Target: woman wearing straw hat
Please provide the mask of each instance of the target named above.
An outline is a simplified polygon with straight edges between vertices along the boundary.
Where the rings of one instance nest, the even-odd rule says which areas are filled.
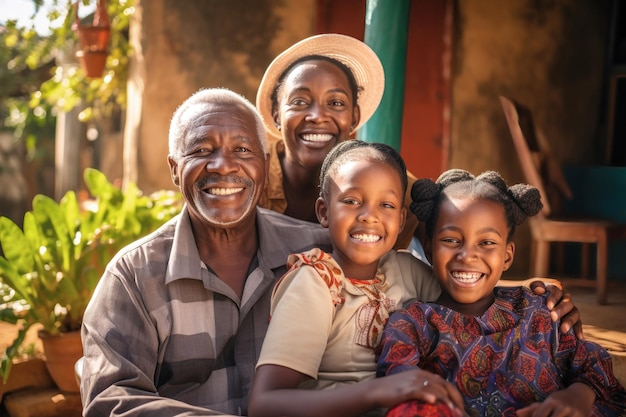
[[[267,68],[257,92],[256,105],[263,117],[267,132],[274,138],[270,148],[270,170],[267,184],[259,202],[260,206],[300,219],[317,222],[314,210],[315,201],[319,193],[319,174],[323,159],[335,145],[350,138],[374,113],[383,95],[385,78],[383,67],[375,52],[360,40],[342,34],[320,34],[299,41],[278,55]],[[415,217],[410,215],[394,248],[408,248],[418,223]],[[415,181],[415,177],[409,173],[409,187]],[[408,205],[411,200],[408,193],[405,200]]]

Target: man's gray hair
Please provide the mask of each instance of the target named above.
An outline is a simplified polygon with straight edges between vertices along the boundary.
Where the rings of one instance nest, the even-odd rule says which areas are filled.
[[[206,108],[200,104],[216,103],[235,104],[243,105],[251,112],[255,119],[257,134],[264,153],[268,153],[268,147],[267,138],[262,119],[256,107],[247,99],[243,96],[225,88],[202,88],[188,98],[176,109],[171,120],[169,131],[169,154],[173,159],[178,160],[182,155],[182,146],[191,124]]]

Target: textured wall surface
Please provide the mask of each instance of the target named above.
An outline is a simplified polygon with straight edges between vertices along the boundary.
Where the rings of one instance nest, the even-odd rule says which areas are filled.
[[[602,95],[605,52],[607,7],[606,3],[575,0],[540,2],[523,0],[514,2],[460,1],[457,12],[457,47],[455,52],[453,82],[453,137],[451,165],[477,170],[493,166],[502,166],[510,176],[520,179],[520,170],[515,166],[502,165],[501,158],[516,158],[497,98],[499,94],[509,95],[530,107],[536,115],[536,121],[548,138],[558,159],[570,163],[592,163],[600,154],[593,138],[603,139],[596,132]]]
[[[278,53],[291,44],[313,33],[315,10],[313,0],[298,1],[264,0],[213,1],[191,0],[182,2],[173,0],[139,0],[141,21],[136,22],[137,51],[134,84],[142,99],[135,103],[135,121],[140,117],[139,126],[134,130],[136,147],[136,180],[141,189],[149,192],[162,188],[172,188],[167,162],[167,137],[170,119],[177,106],[196,90],[203,87],[226,87],[242,94],[254,103],[257,88],[266,66]],[[133,126],[133,118],[129,117],[126,122]]]
[[[467,169],[475,173],[490,169],[500,171],[508,182],[523,182],[524,180],[498,98],[499,95],[507,95],[525,104],[533,111],[536,124],[543,130],[557,159],[562,162],[572,164],[601,163],[604,141],[601,130],[597,129],[602,116],[600,112],[603,98],[603,77],[607,30],[608,2],[593,2],[582,0],[570,0],[497,2],[479,0],[457,2],[455,21],[455,47],[452,78],[450,167]],[[529,233],[526,224],[517,233],[518,248],[514,269],[528,270]]]

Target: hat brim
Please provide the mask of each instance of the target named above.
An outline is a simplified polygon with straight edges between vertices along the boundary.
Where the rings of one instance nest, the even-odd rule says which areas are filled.
[[[362,126],[373,114],[377,108],[383,96],[385,79],[383,66],[375,52],[365,43],[355,38],[346,35],[336,34],[320,34],[302,40],[294,44],[277,56],[270,64],[266,70],[258,89],[256,99],[256,106],[262,116],[267,132],[273,136],[280,138],[281,134],[274,122],[272,114],[272,94],[281,76],[290,65],[298,59],[313,55],[323,56],[335,59],[346,65],[353,73],[359,90],[357,102],[360,108],[360,120],[354,131]]]

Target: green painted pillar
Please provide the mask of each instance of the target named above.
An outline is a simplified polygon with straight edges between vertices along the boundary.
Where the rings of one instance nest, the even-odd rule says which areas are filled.
[[[372,117],[357,131],[357,138],[373,142],[382,142],[390,145],[399,151],[401,142],[407,44],[409,19],[411,0],[367,0],[364,40],[377,54],[380,58],[385,71],[385,91],[379,107]]]

